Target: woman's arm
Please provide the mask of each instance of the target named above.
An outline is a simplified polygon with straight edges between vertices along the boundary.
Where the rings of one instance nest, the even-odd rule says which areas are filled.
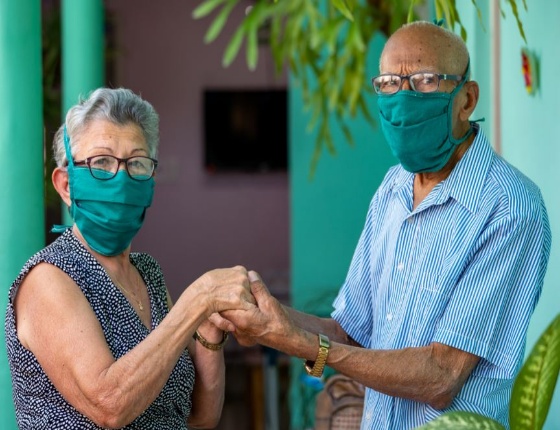
[[[225,366],[223,349],[215,351],[207,348],[190,338],[188,345],[189,352],[194,364],[196,373],[194,390],[192,396],[192,406],[188,421],[189,428],[213,428],[218,425],[224,402],[225,380]],[[207,321],[201,324],[197,330],[209,343],[218,344],[223,340],[224,332]],[[168,291],[167,298],[169,309],[173,308],[173,303]]]
[[[185,290],[163,321],[137,346],[119,359],[115,360],[107,344],[101,327],[89,303],[77,285],[61,270],[51,265],[43,263],[32,269],[21,284],[14,304],[19,338],[24,347],[33,352],[47,375],[64,398],[79,411],[100,426],[112,428],[119,428],[131,422],[145,410],[159,394],[181,354],[191,341],[194,331],[211,313],[226,309],[242,308],[247,309],[254,306],[252,297],[248,291],[247,273],[243,267],[215,270],[203,275]]]

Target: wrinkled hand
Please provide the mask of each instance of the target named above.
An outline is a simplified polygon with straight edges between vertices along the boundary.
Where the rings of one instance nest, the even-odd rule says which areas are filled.
[[[289,335],[293,328],[293,324],[288,315],[280,303],[272,296],[259,276],[256,272],[251,271],[247,274],[251,282],[250,286],[251,292],[255,299],[257,306],[252,308],[244,309],[228,310],[220,312],[221,318],[220,322],[216,316],[212,320],[218,327],[233,332],[240,345],[249,346],[259,343],[263,345],[274,347],[275,340]]]
[[[206,310],[206,316],[210,317],[212,314],[234,309],[245,310],[249,310],[255,308],[256,302],[251,292],[250,286],[250,282],[247,271],[243,266],[236,266],[232,268],[220,269],[212,270],[206,273],[196,280],[189,288],[193,288],[202,298],[202,302]]]

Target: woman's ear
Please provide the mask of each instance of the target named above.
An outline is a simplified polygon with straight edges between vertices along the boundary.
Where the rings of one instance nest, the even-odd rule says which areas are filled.
[[[69,188],[68,173],[65,168],[56,167],[53,171],[52,176],[52,181],[55,189],[61,197],[64,202],[68,207],[71,206],[71,202]]]
[[[469,81],[465,83],[465,96],[460,107],[459,113],[459,117],[461,121],[468,121],[470,117],[474,111],[477,105],[479,97],[479,87],[477,81]]]

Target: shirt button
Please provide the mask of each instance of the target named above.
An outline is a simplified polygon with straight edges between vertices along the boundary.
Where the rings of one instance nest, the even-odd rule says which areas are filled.
[[[399,262],[397,266],[397,269],[400,271],[404,269],[404,263],[400,262]]]
[[[372,412],[370,411],[368,411],[365,416],[366,420],[370,421],[372,418]]]
[[[393,319],[393,315],[392,313],[388,313],[386,317],[388,321],[391,321]]]
[[[407,220],[408,223],[411,224],[413,223],[413,218],[411,217],[410,216]]]

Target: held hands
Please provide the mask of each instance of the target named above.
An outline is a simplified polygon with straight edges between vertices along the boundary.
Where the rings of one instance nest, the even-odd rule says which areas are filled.
[[[243,309],[232,309],[221,311],[219,315],[214,314],[210,319],[215,325],[223,330],[231,331],[241,345],[248,346],[258,343],[269,346],[273,346],[278,338],[289,336],[293,328],[292,322],[282,306],[270,293],[257,273],[251,270],[248,274],[250,282],[250,290],[253,296],[257,306],[250,307]]]
[[[235,309],[244,310],[255,308],[256,302],[250,290],[250,283],[247,271],[243,266],[236,266],[232,268],[211,270],[198,278],[192,286],[201,296],[202,303],[206,311],[205,313],[206,317],[219,312]]]

